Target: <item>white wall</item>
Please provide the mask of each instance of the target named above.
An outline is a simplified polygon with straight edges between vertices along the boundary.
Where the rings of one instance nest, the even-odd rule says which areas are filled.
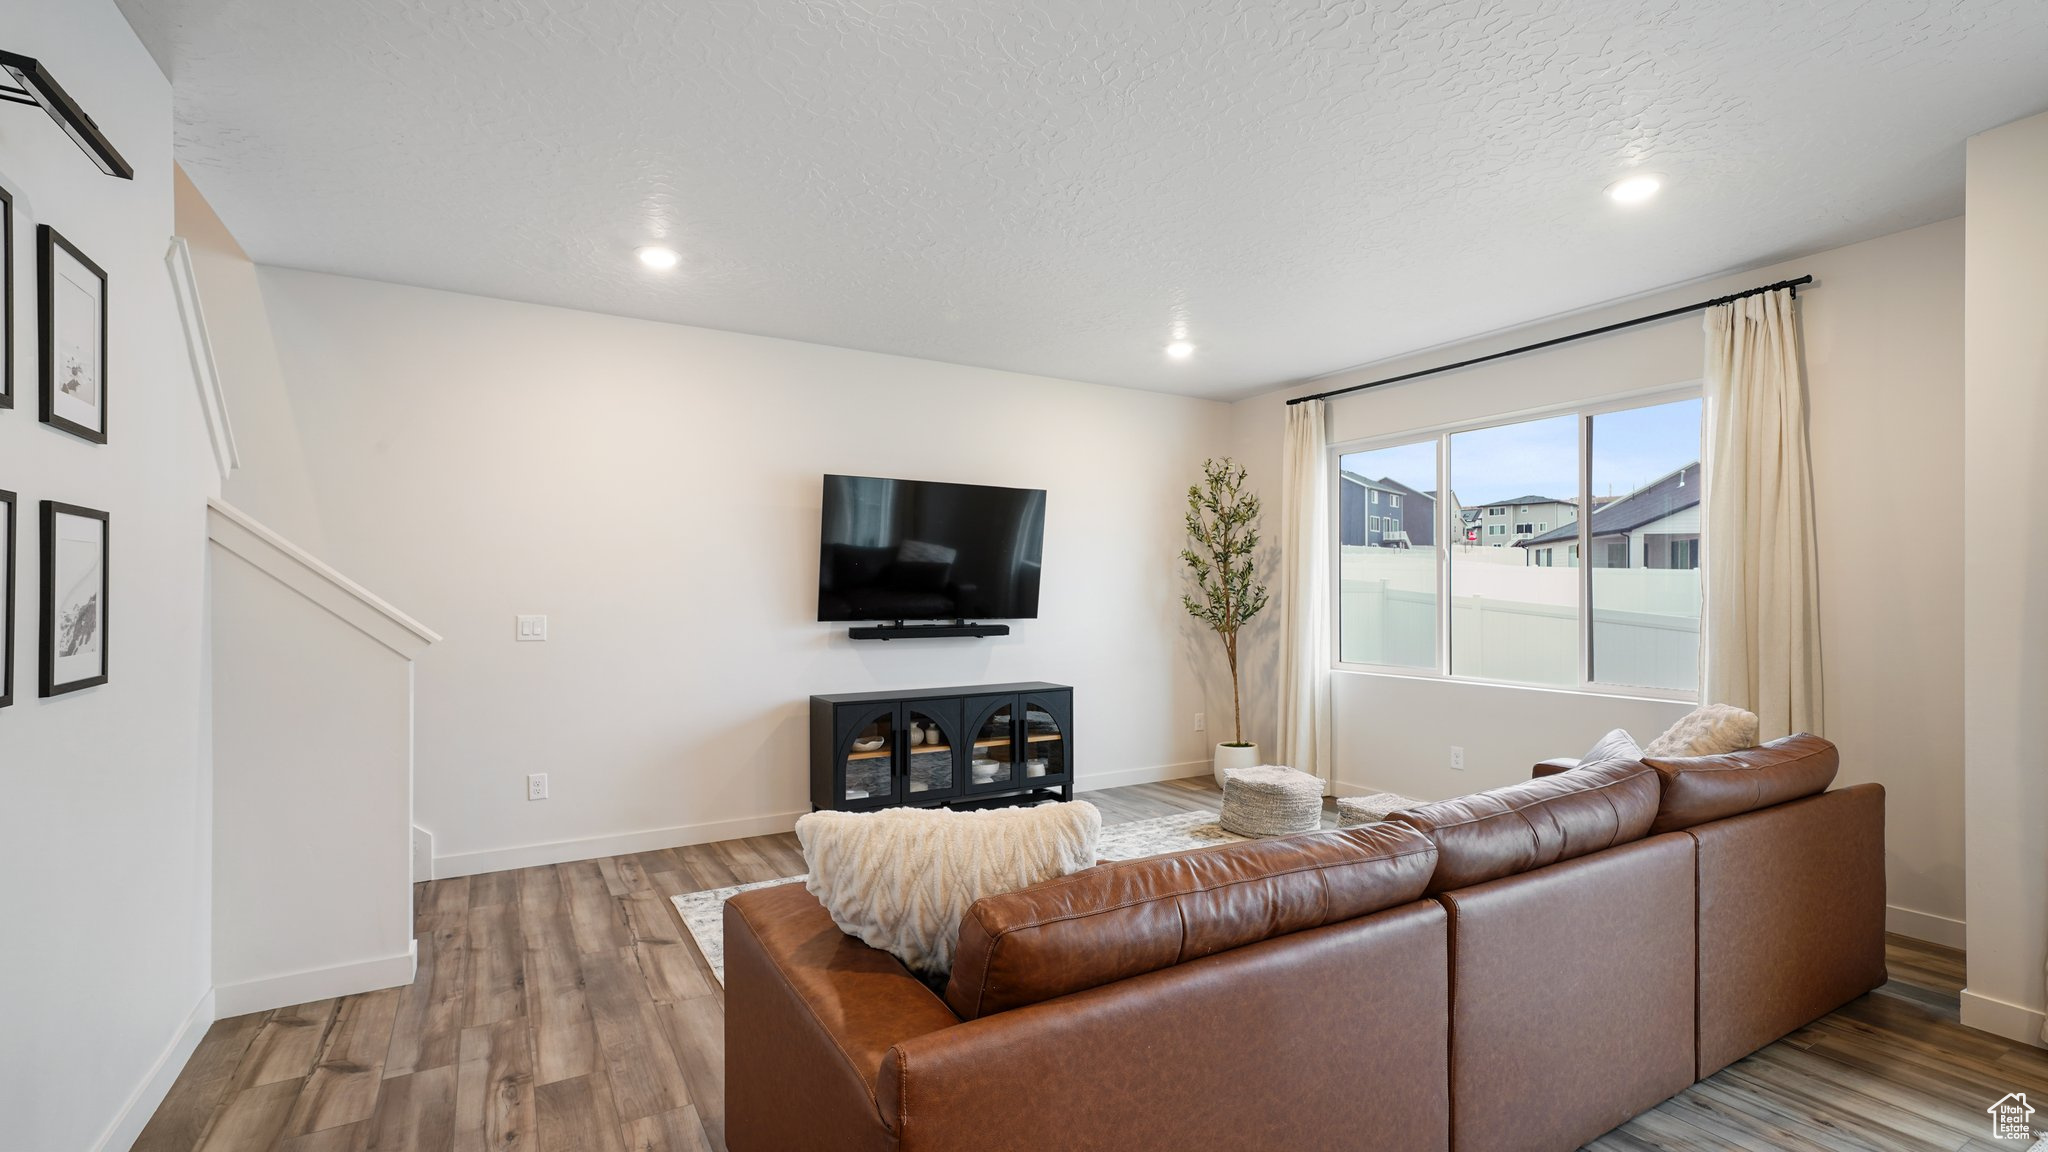
[[[2048,804],[2048,554],[2048,497],[2044,497],[2044,446],[2048,446],[2048,334],[2042,318],[2048,293],[2048,117],[2042,114],[1972,138],[1968,145],[1964,522],[1965,667],[1968,861],[1968,979],[1962,1007],[1964,1023],[2017,1039],[2042,1043],[2044,960],[2048,960],[2048,838],[2041,833]]]
[[[324,550],[324,540],[290,397],[283,382],[254,264],[181,169],[175,173],[177,234],[187,241],[219,373],[221,393],[236,432],[239,466],[222,487],[223,496],[234,506],[315,555]]]
[[[784,829],[807,807],[807,697],[814,693],[1041,678],[1075,685],[1079,774],[1084,787],[1206,772],[1209,738],[1192,730],[1194,712],[1218,716],[1215,641],[1195,635],[1178,604],[1183,493],[1205,455],[1219,447],[1225,406],[1214,403],[267,268],[259,276],[329,549],[324,558],[445,635],[417,664],[417,823],[433,832],[441,874]],[[1040,616],[1001,640],[858,642],[814,619],[820,475],[832,471],[1048,488],[1047,569]],[[515,643],[514,615],[548,614],[548,643]],[[524,800],[526,773],[548,772],[552,799]]]
[[[327,571],[224,512],[213,513],[211,527],[214,816],[213,970],[218,1014],[228,1016],[409,983],[414,975],[410,857],[412,782],[412,657],[427,641],[411,628],[373,609]]]
[[[41,111],[9,105],[0,114],[0,178],[15,195],[16,408],[0,412],[0,486],[20,494],[14,671],[17,702],[0,713],[0,873],[0,1148],[44,1150],[127,1147],[212,1017],[209,991],[204,506],[214,475],[164,259],[172,228],[171,89],[110,0],[26,0],[6,5],[5,48],[43,60],[137,169],[133,183],[109,178]],[[38,424],[34,233],[36,223],[54,224],[110,275],[109,445],[95,446]],[[37,699],[38,501],[70,501],[110,512],[109,684],[50,700]]]
[[[1262,479],[1277,513],[1284,398],[1462,359],[1808,272],[1819,282],[1801,294],[1819,527],[1828,732],[1843,750],[1842,783],[1878,781],[1888,788],[1888,875],[1893,929],[1960,946],[1963,911],[1961,608],[1954,558],[1964,549],[1956,483],[1962,472],[1962,220],[1957,219],[1362,369],[1236,404],[1232,449]],[[1338,672],[1333,691],[1340,781],[1433,799],[1526,777],[1531,760],[1582,752],[1603,731],[1621,724],[1646,739],[1684,709],[1670,704]],[[1375,389],[1331,402],[1332,443],[1697,381],[1704,357],[1700,320],[1687,317],[1433,378]],[[1266,692],[1252,708],[1264,740],[1274,731],[1277,702]],[[1251,662],[1271,667],[1275,640],[1270,627],[1257,633]],[[1448,769],[1448,746],[1466,747],[1467,771]]]

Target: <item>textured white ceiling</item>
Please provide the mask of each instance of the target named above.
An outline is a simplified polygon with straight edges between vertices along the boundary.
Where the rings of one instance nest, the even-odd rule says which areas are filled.
[[[267,263],[1143,388],[1225,397],[1703,275],[1878,235],[1961,212],[1964,137],[2048,106],[2048,1],[2026,0],[1487,0],[1280,4],[1230,0],[120,0],[176,87],[178,157],[255,260]],[[1669,190],[1647,209],[1621,210],[1599,190],[1633,168],[1669,174]],[[685,254],[679,274],[648,274],[631,253],[654,240]],[[1159,351],[1181,321],[1200,351],[1172,364]]]

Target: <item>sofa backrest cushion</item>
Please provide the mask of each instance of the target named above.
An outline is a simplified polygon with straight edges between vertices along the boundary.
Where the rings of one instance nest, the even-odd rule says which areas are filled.
[[[1829,788],[1839,768],[1839,755],[1833,743],[1813,735],[1795,734],[1747,750],[1710,756],[1678,758],[1650,757],[1644,762],[1662,778],[1662,802],[1651,832],[1658,833],[1678,830],[1819,793]]]
[[[1393,813],[1388,819],[1417,829],[1437,844],[1438,856],[1428,890],[1433,893],[1454,890],[1521,873],[1644,838],[1657,814],[1659,796],[1658,775],[1637,760],[1616,759],[1586,763],[1555,775]]]
[[[1259,840],[1105,865],[976,902],[963,918],[945,1001],[963,1019],[972,1019],[1093,988],[1275,937],[1345,921],[1420,898],[1434,867],[1437,851],[1427,838],[1404,826],[1377,824],[1349,829]]]

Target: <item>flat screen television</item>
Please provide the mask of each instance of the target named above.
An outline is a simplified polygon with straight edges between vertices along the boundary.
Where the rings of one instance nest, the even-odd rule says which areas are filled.
[[[820,621],[959,621],[1036,618],[1038,611],[1046,493],[1041,490],[828,474],[823,479],[818,615]]]

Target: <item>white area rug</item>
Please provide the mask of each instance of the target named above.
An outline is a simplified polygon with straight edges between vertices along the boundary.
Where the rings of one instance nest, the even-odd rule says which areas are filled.
[[[1098,858],[1103,861],[1128,860],[1249,839],[1223,830],[1212,812],[1192,812],[1104,826],[1098,841]],[[804,875],[675,896],[671,899],[719,983],[724,984],[723,907],[726,900],[739,892],[805,880]]]

